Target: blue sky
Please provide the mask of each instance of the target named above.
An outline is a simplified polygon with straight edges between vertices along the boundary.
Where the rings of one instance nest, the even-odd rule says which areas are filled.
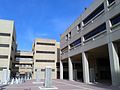
[[[16,29],[17,39],[18,49],[23,50],[31,50],[32,48],[32,44],[35,38],[45,38],[56,39],[58,42],[60,39],[60,34],[62,34],[73,22],[84,10],[85,7],[89,7],[90,5],[94,0],[0,0],[0,19],[5,19],[14,20]]]

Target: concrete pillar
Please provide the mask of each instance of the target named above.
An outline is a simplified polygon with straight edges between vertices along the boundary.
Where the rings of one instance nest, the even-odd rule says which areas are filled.
[[[61,60],[60,61],[60,79],[63,79],[63,64]]]
[[[83,71],[83,75],[84,83],[89,83],[90,82],[89,77],[89,65],[87,57],[85,52],[82,52],[82,61]]]
[[[117,47],[116,44],[112,43],[114,42],[109,42],[108,45],[109,52],[110,64],[111,71],[112,85],[115,86],[120,85],[120,72],[119,59],[117,51]]]
[[[69,56],[68,61],[69,73],[69,80],[72,81],[73,79],[73,65],[70,57]]]

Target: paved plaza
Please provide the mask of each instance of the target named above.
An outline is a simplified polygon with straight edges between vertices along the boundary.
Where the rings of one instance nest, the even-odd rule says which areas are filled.
[[[92,84],[88,85],[80,82],[71,81],[63,80],[53,80],[53,87],[56,89],[41,89],[41,87],[42,87],[44,83],[43,82],[39,83],[37,83],[33,80],[29,80],[27,81],[25,83],[21,84],[19,84],[10,85],[6,86],[8,85],[2,86],[0,90],[120,90],[120,88],[118,87],[109,86],[101,84]]]

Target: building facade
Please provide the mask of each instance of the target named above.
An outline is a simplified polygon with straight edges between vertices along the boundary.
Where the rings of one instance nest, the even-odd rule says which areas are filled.
[[[55,79],[57,78],[57,71],[56,64],[59,58],[60,45],[56,40],[46,39],[35,39],[35,43],[34,41],[32,51],[23,51],[17,50],[16,37],[16,35],[14,21],[10,20],[0,20],[0,62],[3,62],[1,63],[0,64],[0,79],[2,82],[2,73],[3,69],[7,69],[10,70],[10,76],[11,78],[15,77],[13,78],[20,76],[18,77],[29,78],[35,79],[36,77],[35,78],[36,71],[37,69],[41,69],[41,79],[44,79],[44,75],[45,67],[47,66],[51,66],[52,68],[52,78]]]
[[[5,69],[10,70],[11,73],[12,71],[12,63],[15,59],[16,44],[16,34],[14,25],[14,21],[8,20],[0,20],[0,63],[1,61],[0,66],[0,80],[2,80],[2,70]]]
[[[95,82],[106,82],[110,83],[115,86],[116,85],[120,85],[120,36],[120,0],[95,0],[91,6],[85,10],[86,11],[82,14],[80,16],[61,36],[60,45],[61,52],[60,69],[60,78],[63,79],[67,79],[71,80],[82,81],[86,83]]]
[[[36,75],[37,69],[41,69],[41,79],[44,79],[45,67],[47,66],[51,66],[52,70],[52,78],[55,79],[56,79],[56,73],[57,75],[56,71],[57,72],[56,66],[57,60],[57,44],[56,40],[47,39],[43,39],[37,38],[39,39],[35,39],[35,41],[33,45],[33,59],[34,61],[33,74],[34,75],[33,78],[36,78]]]
[[[19,75],[21,77],[30,79],[31,77],[32,79],[33,71],[33,52],[31,51],[32,52],[28,51],[17,51],[15,55],[15,62],[14,60],[12,67],[13,65],[13,68],[12,77],[16,77],[16,75]]]

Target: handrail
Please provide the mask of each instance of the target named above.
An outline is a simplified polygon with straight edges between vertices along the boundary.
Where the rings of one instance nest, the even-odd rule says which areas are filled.
[[[103,31],[91,37],[84,41],[84,43],[89,42],[87,41],[93,40],[97,37],[106,32],[108,31],[106,30]]]
[[[92,22],[98,17],[101,15],[102,15],[102,14],[105,10],[104,9],[96,15],[86,23],[83,27],[87,26],[88,24]]]
[[[116,24],[111,27],[111,29],[113,29],[118,26],[120,25],[120,22]]]
[[[115,4],[115,1],[114,1],[110,4],[109,4],[108,8],[109,8]]]
[[[69,50],[71,50],[75,49],[81,45],[81,43],[78,44],[74,46]]]

